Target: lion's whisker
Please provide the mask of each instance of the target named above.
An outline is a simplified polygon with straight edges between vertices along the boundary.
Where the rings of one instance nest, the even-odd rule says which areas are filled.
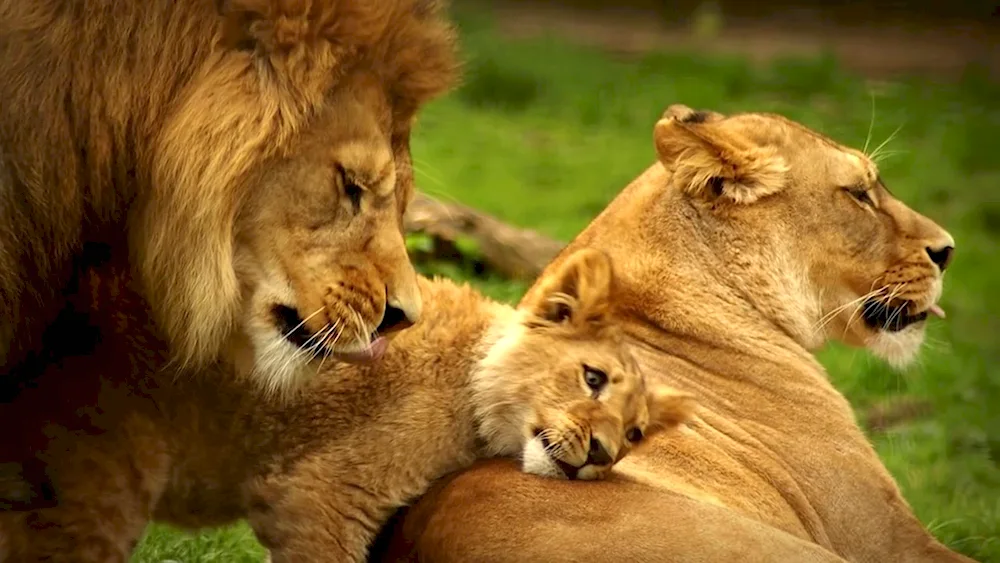
[[[337,330],[340,323],[339,318],[333,325],[324,340],[323,346],[326,346],[330,336],[334,336],[333,342],[329,343],[328,348],[333,348],[339,338],[339,331]],[[329,354],[324,354],[317,369],[317,374],[322,373],[323,366],[327,357],[329,357]]]
[[[281,338],[270,343],[265,349],[261,351],[261,355],[266,355],[276,349],[297,330],[303,326],[308,321],[324,310],[324,307],[319,307],[318,309],[303,319],[294,327],[287,332],[283,334]]]

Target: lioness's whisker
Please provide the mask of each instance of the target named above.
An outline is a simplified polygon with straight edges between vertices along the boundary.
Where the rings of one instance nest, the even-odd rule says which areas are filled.
[[[881,151],[887,144],[891,142],[902,128],[904,124],[900,124],[880,145],[873,150],[869,157],[872,161],[877,162]]]
[[[846,336],[847,332],[854,321],[855,316],[862,312],[866,306],[868,306],[867,297],[866,300],[858,304],[858,305],[849,317],[842,336]],[[890,296],[884,301],[878,301],[873,304],[877,311],[885,308],[885,303],[892,299],[892,295],[890,292]],[[879,290],[870,294],[869,297],[875,297],[882,293],[889,291],[890,286],[884,285],[879,288]]]
[[[901,306],[894,309],[887,320],[883,324],[883,329],[888,329],[893,323],[895,319],[902,315],[905,308]],[[900,293],[901,293],[907,284],[897,284],[896,290],[892,292],[886,302],[887,304],[891,302],[893,298]]]
[[[884,286],[880,288],[869,292],[849,302],[835,308],[826,314],[818,320],[814,329],[817,333],[821,331],[841,313],[854,305],[860,307],[869,299],[875,297],[886,290]],[[851,321],[850,318],[846,326],[850,326]]]
[[[876,111],[875,96],[875,92],[872,90],[870,93],[872,105],[870,122],[867,133],[866,138],[862,152],[864,154],[868,154],[868,147],[872,137],[873,130],[875,119]]]

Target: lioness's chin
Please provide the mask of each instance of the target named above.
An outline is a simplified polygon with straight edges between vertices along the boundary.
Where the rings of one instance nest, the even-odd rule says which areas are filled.
[[[919,353],[925,337],[926,320],[911,324],[900,331],[877,331],[868,339],[867,348],[878,357],[883,359],[896,369],[904,369],[913,363]]]

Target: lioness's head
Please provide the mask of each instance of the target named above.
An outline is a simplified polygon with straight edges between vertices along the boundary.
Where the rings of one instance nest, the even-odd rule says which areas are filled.
[[[831,338],[866,347],[897,365],[910,361],[921,346],[927,315],[944,316],[937,302],[941,294],[943,275],[951,260],[955,242],[945,230],[893,197],[871,157],[780,116],[767,114],[724,115],[672,105],[655,127],[655,142],[661,163],[672,175],[670,185],[684,194],[702,218],[730,271],[740,271],[746,291],[771,294],[754,298],[759,309],[806,345],[813,348]]]
[[[643,440],[660,431],[677,426],[690,417],[696,403],[692,396],[646,380],[629,352],[620,329],[611,319],[610,301],[613,279],[612,264],[604,253],[590,248],[576,251],[538,282],[538,290],[520,304],[512,318],[499,321],[488,340],[490,347],[476,375],[477,405],[481,422],[481,433],[496,452],[522,455],[525,472],[571,479],[599,479],[607,474],[612,466]]]
[[[140,217],[140,238],[134,243],[158,320],[179,357],[191,365],[213,360],[225,342],[269,390],[284,390],[316,369],[309,362],[377,360],[387,346],[386,336],[419,320],[421,299],[403,241],[403,213],[414,192],[409,143],[416,112],[423,103],[451,87],[455,73],[453,33],[435,0],[318,0],[312,3],[277,0],[228,0],[220,3],[218,27],[204,65],[180,94],[158,140],[153,192]]]

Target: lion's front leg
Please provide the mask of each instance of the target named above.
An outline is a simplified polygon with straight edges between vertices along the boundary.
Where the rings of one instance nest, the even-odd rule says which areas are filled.
[[[163,490],[169,463],[166,444],[160,439],[150,421],[136,417],[126,417],[119,428],[90,436],[68,433],[53,440],[47,453],[48,471],[58,492],[58,505],[19,513],[8,512],[0,515],[0,554],[5,562],[14,563],[42,561],[73,563],[126,563],[149,520],[153,506]]]

